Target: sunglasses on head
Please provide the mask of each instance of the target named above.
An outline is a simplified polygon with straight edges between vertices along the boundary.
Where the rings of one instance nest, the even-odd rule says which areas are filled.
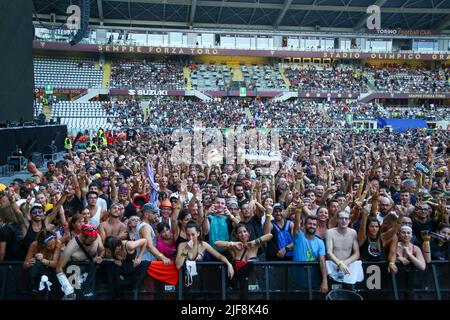
[[[82,232],[83,231],[94,231],[98,230],[98,227],[94,226],[92,227],[87,227],[83,228]]]

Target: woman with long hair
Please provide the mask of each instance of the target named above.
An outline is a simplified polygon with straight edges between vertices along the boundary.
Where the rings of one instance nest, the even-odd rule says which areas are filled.
[[[142,257],[146,250],[147,243],[147,239],[141,239],[136,241],[122,240],[114,236],[109,236],[105,238],[105,248],[108,256],[111,256],[114,260],[114,265],[111,265],[109,271],[109,281],[112,285],[113,297],[115,299],[120,298],[120,290],[122,285],[129,284],[133,284],[135,289],[139,287],[142,281],[145,277],[146,271],[149,265],[150,261],[141,261]]]
[[[248,299],[248,281],[251,274],[251,265],[248,264],[249,261],[257,261],[258,249],[273,238],[273,234],[271,233],[266,234],[254,240],[250,241],[250,232],[247,225],[240,222],[234,229],[232,233],[232,237],[237,242],[231,241],[232,242],[222,241],[216,241],[215,244],[219,249],[228,249],[231,253],[236,274],[240,290],[240,299]]]
[[[189,241],[187,236],[186,229],[188,223],[192,220],[192,215],[189,209],[182,209],[177,215],[177,210],[174,211],[174,215],[176,216],[176,224],[172,225],[173,232],[176,245],[177,249],[181,243]]]
[[[360,257],[362,261],[378,261],[386,259],[385,252],[381,238],[380,228],[380,224],[377,218],[373,217],[368,217],[368,212],[364,209],[362,216],[358,234],[358,243],[360,247]]]
[[[84,221],[84,217],[79,213],[75,213],[69,220],[69,240],[73,239],[75,236],[79,236],[81,234],[82,226]]]
[[[227,265],[228,276],[231,280],[234,274],[233,267],[229,261],[209,244],[201,240],[200,226],[195,221],[191,220],[186,224],[186,230],[187,242],[180,243],[177,249],[176,262],[175,260],[176,266],[179,269],[185,266],[185,283],[187,287],[193,284],[194,280],[193,276],[197,274],[196,272],[190,272],[195,269],[195,262],[202,261],[206,252]]]
[[[176,244],[174,238],[174,236],[168,223],[161,222],[157,226],[157,231],[158,233],[156,246],[158,250],[171,260],[174,261],[176,256]]]
[[[32,289],[34,293],[41,291],[52,291],[49,283],[56,284],[57,282],[55,270],[58,264],[60,256],[62,243],[56,238],[55,233],[53,233],[44,229],[38,233],[36,241],[32,242],[29,248],[23,264],[24,269],[28,269],[30,273],[31,283]]]
[[[326,235],[328,228],[328,218],[329,218],[328,213],[328,209],[322,206],[317,209],[316,217],[317,215],[317,229],[315,235],[319,237],[320,239],[325,240]]]

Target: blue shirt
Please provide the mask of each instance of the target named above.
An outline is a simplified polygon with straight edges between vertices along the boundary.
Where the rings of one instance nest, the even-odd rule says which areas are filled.
[[[300,262],[310,262],[319,261],[321,256],[326,256],[325,247],[324,241],[316,236],[311,240],[306,238],[304,233],[300,231],[297,237],[294,237],[294,256],[293,261]]]

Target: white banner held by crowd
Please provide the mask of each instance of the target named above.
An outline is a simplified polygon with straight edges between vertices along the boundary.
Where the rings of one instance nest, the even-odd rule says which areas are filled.
[[[282,160],[280,151],[263,150],[249,149],[242,149],[243,154],[243,158],[247,160],[271,161],[280,161]]]

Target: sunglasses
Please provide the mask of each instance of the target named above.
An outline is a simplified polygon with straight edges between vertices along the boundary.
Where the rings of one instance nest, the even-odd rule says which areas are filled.
[[[35,210],[31,211],[31,214],[36,215],[45,215],[45,211],[41,209],[39,210]]]

